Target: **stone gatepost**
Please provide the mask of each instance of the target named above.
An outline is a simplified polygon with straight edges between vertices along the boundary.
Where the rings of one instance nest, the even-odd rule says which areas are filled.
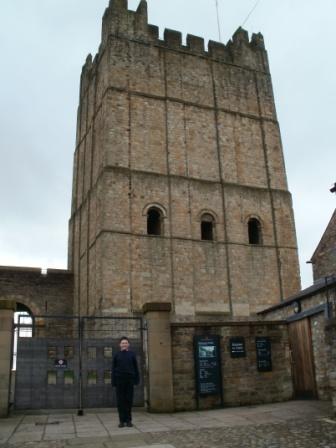
[[[147,392],[148,394],[148,410],[151,412],[174,412],[173,387],[172,351],[171,342],[170,315],[171,307],[171,303],[146,303],[143,308],[147,324],[148,376]]]
[[[0,300],[0,417],[4,417],[8,416],[9,407],[10,385],[12,358],[13,324],[14,312],[16,308],[16,303],[8,300]]]

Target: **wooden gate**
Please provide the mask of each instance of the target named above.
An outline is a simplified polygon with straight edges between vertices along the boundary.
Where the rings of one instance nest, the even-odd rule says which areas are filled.
[[[313,354],[311,337],[310,318],[299,320],[289,324],[289,338],[292,356],[292,369],[294,388],[294,393],[296,398],[317,398],[316,388],[314,366]]]

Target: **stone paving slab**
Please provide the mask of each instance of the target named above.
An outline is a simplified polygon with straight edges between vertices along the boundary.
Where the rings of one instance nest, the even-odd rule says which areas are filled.
[[[311,401],[292,402],[267,405],[170,414],[150,414],[143,411],[134,411],[134,428],[117,428],[118,420],[116,411],[100,413],[87,413],[82,417],[65,413],[53,413],[41,415],[22,415],[0,420],[0,447],[21,448],[64,448],[73,447],[108,448],[205,448],[225,447],[238,448],[251,447],[280,448],[285,447],[306,448],[315,447],[336,448],[336,421],[333,417],[330,403]]]
[[[93,438],[85,440],[83,443],[79,444],[68,443],[60,444],[54,441],[49,443],[45,441],[31,444],[29,442],[17,446],[21,448],[35,447],[38,448],[70,448],[76,446],[83,448],[181,448],[203,448],[207,447],[216,448],[309,448],[336,448],[336,425],[321,421],[310,421],[296,420],[296,421],[270,425],[251,425],[247,427],[242,431],[238,427],[201,430],[171,432],[167,433],[157,433],[154,438],[148,443],[144,442],[136,443],[129,441],[122,442],[113,440],[107,441],[103,438],[97,439]]]
[[[135,447],[129,447],[132,448],[176,448],[171,445],[163,444],[154,444],[156,445],[152,445],[148,446],[150,445]]]

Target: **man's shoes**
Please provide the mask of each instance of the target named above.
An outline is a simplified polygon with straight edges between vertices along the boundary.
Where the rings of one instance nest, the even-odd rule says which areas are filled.
[[[129,427],[133,427],[133,425],[131,421],[127,422],[120,422],[118,426],[120,428],[122,428],[126,426]]]

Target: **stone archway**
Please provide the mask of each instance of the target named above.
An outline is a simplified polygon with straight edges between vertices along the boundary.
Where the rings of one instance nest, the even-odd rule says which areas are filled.
[[[9,406],[10,383],[11,379],[10,373],[12,361],[12,339],[13,335],[12,331],[13,327],[13,320],[16,304],[14,301],[4,300],[0,300],[0,375],[1,379],[0,386],[0,417],[8,416]]]
[[[25,304],[21,302],[17,302],[16,305],[16,312],[28,313],[29,315],[33,316],[34,314],[30,307]]]

